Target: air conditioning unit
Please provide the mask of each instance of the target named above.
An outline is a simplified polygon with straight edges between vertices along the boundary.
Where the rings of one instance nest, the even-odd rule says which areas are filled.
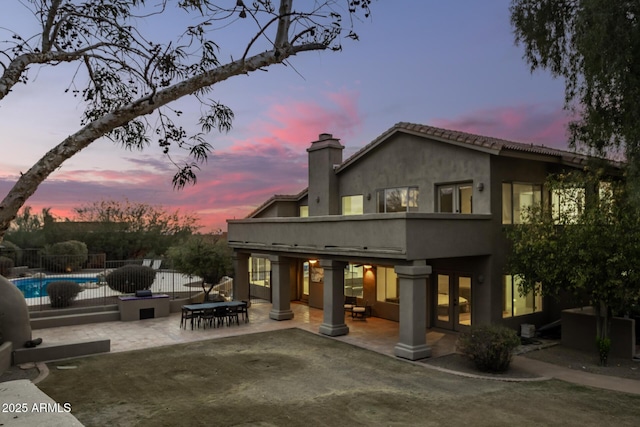
[[[535,325],[531,324],[521,324],[521,337],[524,338],[534,338],[535,336]]]

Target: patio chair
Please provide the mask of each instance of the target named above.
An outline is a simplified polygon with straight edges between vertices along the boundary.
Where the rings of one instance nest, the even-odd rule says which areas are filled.
[[[194,322],[197,321],[199,327],[199,316],[197,312],[191,311],[184,308],[182,308],[182,312],[180,324],[180,327],[186,329],[187,320],[191,322],[191,328],[193,331],[194,327]]]
[[[235,322],[238,326],[239,324],[239,306],[229,306],[231,307],[227,307],[227,325],[230,326],[230,325]]]
[[[244,300],[241,301],[245,304],[239,306],[238,311],[241,315],[242,313],[243,321],[246,323],[250,322],[249,321],[248,309],[250,305],[250,301]]]
[[[227,320],[227,307],[221,306],[223,307],[218,307],[214,308],[214,318],[216,327],[223,325],[224,325]]]
[[[198,320],[198,324],[201,320],[203,322],[203,326],[206,330],[206,326],[208,322],[209,326],[214,327],[215,322],[214,322],[216,319],[214,309],[208,309],[201,312]]]
[[[364,306],[357,306],[357,305],[352,308],[351,311],[352,318],[359,318],[365,320],[366,318],[371,316],[371,307],[368,303],[366,300]]]
[[[357,298],[353,296],[345,296],[344,309],[346,311],[347,311],[351,312],[353,308],[357,305]]]

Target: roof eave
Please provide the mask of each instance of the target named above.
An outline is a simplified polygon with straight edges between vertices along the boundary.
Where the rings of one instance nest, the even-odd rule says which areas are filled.
[[[285,201],[294,202],[298,202],[308,194],[308,188],[302,189],[302,191],[295,195],[276,195],[272,196],[264,203],[249,214],[248,214],[246,218],[253,218],[261,213],[274,204],[278,202],[287,202]]]

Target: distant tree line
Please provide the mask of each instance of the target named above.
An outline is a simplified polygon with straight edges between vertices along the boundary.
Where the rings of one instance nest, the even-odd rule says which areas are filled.
[[[85,243],[89,253],[104,253],[108,260],[122,260],[146,257],[159,257],[165,254],[168,248],[182,243],[199,229],[199,220],[195,215],[182,213],[177,211],[170,212],[163,207],[142,203],[135,203],[125,199],[124,201],[104,200],[85,205],[74,209],[75,217],[60,219],[52,215],[50,208],[43,209],[40,213],[36,213],[28,206],[22,209],[7,233],[2,245],[2,252],[14,251],[20,249],[39,250],[45,252],[51,245],[69,241],[79,241]]]

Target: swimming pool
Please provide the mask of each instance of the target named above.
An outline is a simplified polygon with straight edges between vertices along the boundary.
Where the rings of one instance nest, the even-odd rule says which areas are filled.
[[[97,277],[52,277],[34,278],[30,278],[12,279],[11,282],[18,287],[26,298],[31,298],[43,296],[47,296],[46,287],[49,283],[59,281],[70,281],[78,283],[97,283]]]

